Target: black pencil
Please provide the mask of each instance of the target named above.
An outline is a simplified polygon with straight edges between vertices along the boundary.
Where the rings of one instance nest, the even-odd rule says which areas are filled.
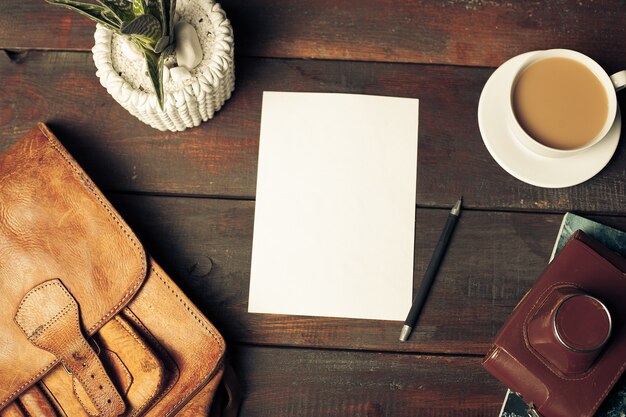
[[[413,302],[410,310],[403,326],[399,340],[406,341],[409,337],[415,324],[426,299],[444,255],[453,231],[461,211],[462,196],[451,210],[424,276],[417,294]]]

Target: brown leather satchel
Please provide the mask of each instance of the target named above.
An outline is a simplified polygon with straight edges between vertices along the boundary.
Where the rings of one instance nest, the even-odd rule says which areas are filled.
[[[591,417],[626,369],[626,260],[582,232],[577,230],[518,305],[496,336],[493,346],[483,362],[484,367],[512,390],[520,394],[537,412],[546,417]]]
[[[213,326],[144,250],[137,238],[85,173],[46,127],[41,125],[0,157],[0,417],[29,416],[155,416],[207,416],[224,371],[225,341]]]

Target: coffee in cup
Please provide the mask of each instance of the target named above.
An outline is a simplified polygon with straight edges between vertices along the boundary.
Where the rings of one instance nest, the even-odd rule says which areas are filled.
[[[606,135],[615,120],[617,109],[616,91],[626,83],[618,77],[624,77],[625,71],[614,75],[614,80],[592,59],[575,51],[559,49],[536,52],[530,56],[518,71],[511,86],[508,124],[517,139],[530,150],[543,156],[554,157],[567,156],[596,144]]]

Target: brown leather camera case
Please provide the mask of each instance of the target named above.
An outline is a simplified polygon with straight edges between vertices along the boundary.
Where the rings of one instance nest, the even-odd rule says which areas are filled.
[[[493,345],[483,362],[484,368],[512,390],[518,393],[544,417],[591,417],[625,370],[626,361],[626,260],[578,230],[571,238],[516,307],[506,323],[497,334]],[[570,325],[566,328],[585,343],[590,340],[597,346],[591,349],[574,348],[559,337],[553,337],[561,323],[557,319],[563,301],[582,295],[580,306],[566,311]],[[607,332],[610,327],[610,333],[605,343],[599,343]],[[604,307],[610,314],[610,320],[605,316]],[[603,307],[594,309],[595,304]]]
[[[199,416],[207,414],[223,373],[225,345],[221,335],[144,250],[137,238],[84,172],[45,126],[41,125],[0,156],[0,417],[51,416]]]

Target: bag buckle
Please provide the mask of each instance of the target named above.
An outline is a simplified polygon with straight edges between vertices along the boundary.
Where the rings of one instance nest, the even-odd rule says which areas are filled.
[[[122,398],[109,376],[91,342],[83,334],[80,327],[81,322],[78,303],[59,279],[53,279],[44,282],[30,290],[23,298],[15,315],[15,320],[29,341],[35,346],[52,354],[61,362],[68,373],[79,382],[93,406],[96,414],[101,417],[114,417],[124,413],[126,407]]]
[[[97,341],[93,338],[89,339],[87,339],[88,342],[94,350],[97,356],[99,356],[101,352],[101,349]],[[61,364],[68,375],[73,376],[72,372],[68,369],[65,363],[61,362]],[[87,364],[83,362],[83,367],[87,366]]]

